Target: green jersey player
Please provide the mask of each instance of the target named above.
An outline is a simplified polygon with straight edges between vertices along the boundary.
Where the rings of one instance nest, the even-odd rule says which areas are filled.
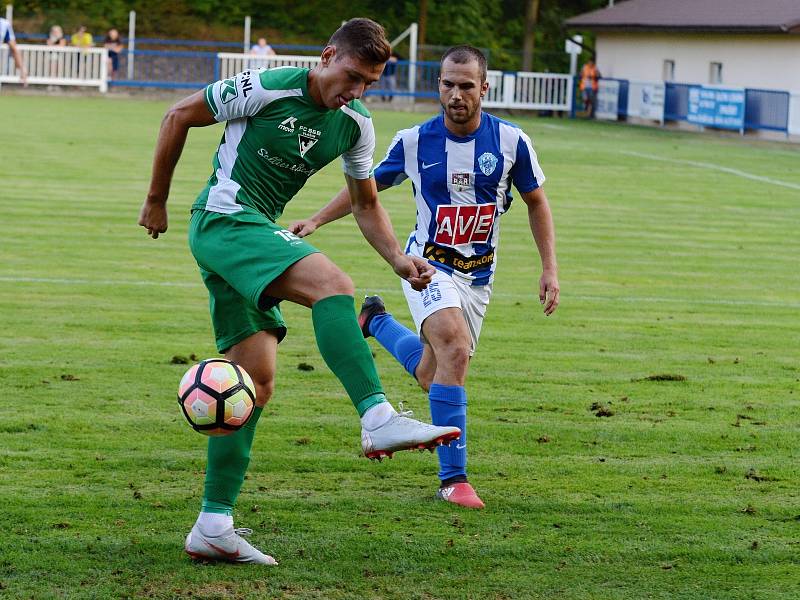
[[[301,189],[310,176],[341,155],[345,179],[353,200],[353,213],[366,239],[414,289],[424,289],[434,272],[425,260],[403,254],[377,196],[376,185],[371,173],[375,134],[369,114],[358,100],[368,86],[378,80],[391,51],[382,27],[369,19],[351,19],[333,34],[314,69],[285,68],[246,71],[232,78],[219,81],[177,103],[165,115],[158,138],[150,187],[138,221],[154,239],[167,230],[166,202],[172,175],[190,128],[228,122],[213,161],[213,173],[192,207],[188,241],[210,295],[210,309],[218,351],[247,370],[256,385],[256,409],[247,425],[232,435],[210,438],[202,510],[186,541],[185,549],[192,557],[275,565],[275,560],[247,543],[233,527],[232,511],[247,469],[256,423],[274,387],[277,346],[287,331],[278,303],[287,300],[310,308],[318,347],[326,363],[341,381],[362,420],[362,450],[369,458],[381,458],[402,449],[431,448],[459,437],[458,427],[433,427],[397,413],[386,400],[369,349],[362,336],[354,311],[353,284],[349,277],[311,245],[277,224],[286,203]]]

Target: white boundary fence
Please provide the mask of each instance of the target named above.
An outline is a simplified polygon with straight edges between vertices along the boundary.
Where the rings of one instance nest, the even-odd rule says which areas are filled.
[[[321,60],[320,56],[281,55],[269,56],[259,56],[237,53],[219,53],[217,57],[219,61],[219,79],[225,79],[231,77],[246,69],[261,68],[261,67],[270,68],[285,66],[312,68]]]
[[[489,108],[568,111],[572,108],[573,88],[573,78],[567,74],[536,73],[530,72],[504,73],[500,71],[487,71],[487,77],[490,87],[482,106]]]
[[[108,54],[106,48],[92,48],[84,50],[77,48],[17,44],[27,71],[29,84],[86,86],[97,87],[104,94],[107,90],[107,62]],[[20,83],[13,57],[7,45],[0,45],[0,83]]]

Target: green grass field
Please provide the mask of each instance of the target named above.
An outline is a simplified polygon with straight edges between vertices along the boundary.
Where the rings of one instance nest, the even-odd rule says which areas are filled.
[[[278,388],[259,425],[253,459],[236,514],[237,525],[254,528],[254,542],[282,562],[277,568],[193,564],[181,547],[200,505],[206,441],[187,427],[175,401],[176,385],[187,365],[173,364],[173,357],[214,356],[206,295],[186,244],[187,209],[208,175],[221,127],[192,131],[174,180],[169,233],[153,242],[135,222],[147,185],[157,129],[166,103],[142,100],[23,97],[0,96],[0,313],[3,325],[0,340],[0,514],[0,596],[11,598],[570,598],[797,598],[800,594],[800,491],[798,487],[800,384],[800,153],[797,146],[609,124],[515,117],[535,139],[557,228],[562,302],[555,316],[544,318],[536,296],[539,262],[520,200],[505,217],[495,291],[469,381],[472,481],[488,505],[481,513],[434,502],[436,457],[410,452],[374,465],[359,456],[359,424],[350,402],[316,351],[308,309],[285,306],[290,332],[279,352]],[[406,323],[411,323],[397,281],[348,219],[321,229],[312,240],[351,275],[359,293],[378,291]],[[427,399],[389,355],[372,342],[389,396],[428,418]],[[284,224],[310,213],[343,185],[338,162],[315,177],[284,214]],[[403,239],[415,216],[408,183],[381,196]],[[375,111],[379,155],[395,132],[428,116]]]

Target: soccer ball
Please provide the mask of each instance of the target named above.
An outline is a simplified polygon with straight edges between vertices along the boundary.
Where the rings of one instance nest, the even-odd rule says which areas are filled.
[[[180,382],[178,392],[178,402],[189,424],[198,432],[211,436],[227,435],[243,427],[251,416],[255,403],[255,389],[251,378],[242,367],[228,360],[212,357],[193,366],[185,373]]]

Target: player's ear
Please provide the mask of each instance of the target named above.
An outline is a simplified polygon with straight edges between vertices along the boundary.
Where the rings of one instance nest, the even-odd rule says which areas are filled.
[[[481,86],[481,90],[480,95],[482,99],[486,94],[489,88],[489,83],[488,81],[484,81]]]
[[[336,47],[331,45],[324,47],[321,56],[322,64],[327,67],[331,61],[333,61],[336,55]]]

